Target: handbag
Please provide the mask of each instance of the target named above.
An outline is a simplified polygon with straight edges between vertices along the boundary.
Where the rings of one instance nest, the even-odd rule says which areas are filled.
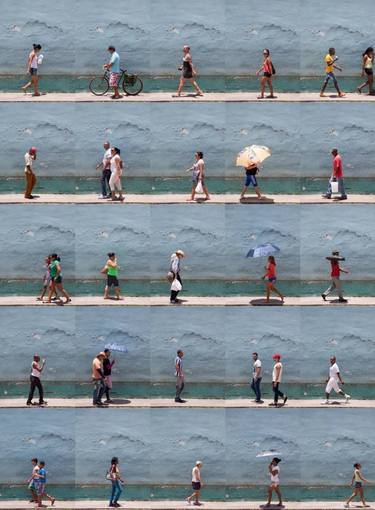
[[[172,283],[175,277],[174,278],[174,273],[170,271],[167,274],[167,278],[170,283]]]
[[[339,191],[339,185],[338,181],[331,181],[331,193],[338,193]]]
[[[110,472],[108,471],[105,476],[105,479],[109,481],[112,481],[112,477]]]
[[[204,193],[203,186],[201,180],[199,180],[195,189],[195,193],[199,194],[203,194]]]
[[[174,279],[171,285],[171,291],[173,291],[178,292],[182,290],[182,286],[178,279]]]

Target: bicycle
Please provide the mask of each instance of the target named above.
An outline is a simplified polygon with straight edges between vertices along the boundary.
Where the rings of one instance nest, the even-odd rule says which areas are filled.
[[[127,73],[127,70],[121,70],[121,75],[118,83],[120,88],[122,81],[122,86],[123,90],[127,95],[134,96],[138,95],[143,89],[143,83],[141,79],[136,75]],[[107,93],[110,87],[109,82],[109,77],[110,73],[107,69],[102,76],[97,76],[91,79],[89,85],[89,89],[93,94],[97,96],[101,96]]]

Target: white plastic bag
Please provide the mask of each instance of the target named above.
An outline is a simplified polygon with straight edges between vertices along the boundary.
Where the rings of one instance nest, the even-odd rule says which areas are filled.
[[[171,291],[173,291],[178,292],[182,290],[182,286],[178,279],[174,279],[171,285]]]
[[[43,58],[44,58],[43,54],[40,54],[38,57],[37,61],[40,66],[43,62]]]
[[[203,194],[204,192],[201,180],[199,180],[195,189],[195,193],[198,194]]]
[[[338,193],[339,191],[339,185],[338,181],[331,181],[331,193]]]

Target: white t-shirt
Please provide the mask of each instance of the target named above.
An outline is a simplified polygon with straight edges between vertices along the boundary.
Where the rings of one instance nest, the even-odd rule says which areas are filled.
[[[183,360],[178,355],[175,359],[175,365],[176,369],[178,366],[179,370],[180,371],[175,370],[175,376],[178,376],[183,377]]]
[[[282,374],[283,369],[282,364],[281,362],[277,362],[274,366],[272,376],[272,381],[275,382],[281,382]],[[278,380],[277,379],[277,373],[276,369],[279,367],[280,368]]]
[[[279,484],[280,482],[279,473],[280,475],[280,468],[277,466],[273,466],[272,469],[273,471],[277,471],[277,473],[278,474],[274,475],[271,473],[270,472],[271,483],[275,484]]]
[[[120,156],[117,154],[111,158],[110,167],[112,173],[116,173],[121,176],[122,175],[122,171],[120,167],[118,170],[117,165],[121,160]]]
[[[110,161],[107,160],[111,160],[111,148],[110,148],[106,150],[103,156],[103,160],[102,161],[103,165],[103,169],[109,169],[110,167]]]
[[[192,471],[192,482],[200,482],[200,470],[198,466],[195,466]]]
[[[34,160],[32,155],[27,152],[24,157],[25,163],[25,173],[28,172],[27,166],[28,166],[32,169],[33,162]]]
[[[41,373],[39,366],[37,362],[32,362],[31,369],[31,375],[40,379]]]
[[[337,381],[339,381],[338,374],[340,372],[337,363],[334,363],[334,364],[330,366],[329,373],[329,377],[334,379]]]
[[[260,360],[258,358],[253,364],[253,378],[258,378],[262,377],[262,364]],[[260,368],[259,375],[257,375],[257,369]]]

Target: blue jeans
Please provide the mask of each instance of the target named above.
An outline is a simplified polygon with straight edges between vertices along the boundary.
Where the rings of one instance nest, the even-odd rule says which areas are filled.
[[[112,490],[109,504],[113,503],[117,503],[119,499],[122,492],[122,488],[121,484],[119,480],[112,480]]]
[[[93,404],[96,405],[99,401],[100,403],[105,390],[105,385],[104,380],[100,379],[93,379],[94,388],[93,393]]]
[[[102,171],[101,184],[101,189],[102,195],[103,197],[109,195],[110,195],[109,178],[110,180],[111,175],[111,171],[110,169],[106,169]]]
[[[260,377],[261,378],[253,379],[252,382],[251,387],[254,392],[256,397],[256,401],[260,401],[261,399],[261,393],[260,386],[262,378]]]
[[[345,190],[343,178],[335,178],[331,177],[329,181],[327,191],[327,195],[331,196],[332,193],[331,182],[333,182],[336,180],[338,183],[338,190],[342,197],[346,197],[346,192]]]

